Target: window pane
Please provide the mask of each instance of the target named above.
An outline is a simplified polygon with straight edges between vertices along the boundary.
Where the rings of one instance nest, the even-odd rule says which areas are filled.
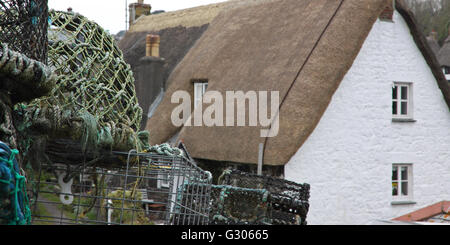
[[[392,97],[393,99],[397,99],[397,90],[398,86],[394,86],[392,90]]]
[[[403,115],[407,115],[407,102],[401,102],[401,114]]]
[[[401,99],[406,99],[404,100],[408,99],[408,87],[404,86],[402,86],[401,89]]]
[[[398,167],[396,166],[393,167],[392,176],[392,180],[398,180]]]
[[[401,167],[401,180],[408,180],[408,168],[406,167]]]
[[[398,183],[396,182],[392,182],[392,194],[393,196],[397,196],[398,194]]]
[[[408,182],[402,182],[401,185],[401,191],[402,195],[406,195],[404,196],[408,195]]]
[[[392,106],[392,113],[393,115],[397,115],[398,114],[397,109],[397,102],[395,101],[393,101]]]

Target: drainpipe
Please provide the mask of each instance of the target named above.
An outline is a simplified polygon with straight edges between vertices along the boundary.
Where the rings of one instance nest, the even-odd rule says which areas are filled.
[[[257,175],[262,175],[263,161],[264,147],[264,143],[260,143],[259,145],[258,158]]]

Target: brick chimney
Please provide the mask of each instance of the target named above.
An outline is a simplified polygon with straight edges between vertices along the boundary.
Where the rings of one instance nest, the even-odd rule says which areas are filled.
[[[165,59],[161,58],[159,53],[160,37],[159,35],[147,34],[145,42],[145,56],[140,59],[138,64],[134,70],[136,95],[137,95],[139,104],[143,110],[143,117],[141,123],[141,129],[144,129],[146,125],[150,108],[161,92],[166,90],[166,86],[164,76],[166,73]]]
[[[150,15],[151,11],[151,6],[150,4],[146,4],[145,5],[144,0],[138,0],[138,2],[129,4],[129,26],[133,25],[134,23],[140,16],[145,15]]]
[[[432,30],[429,35],[429,37],[436,41],[438,40],[438,33],[434,30]]]
[[[395,0],[390,0],[386,1],[388,2],[385,8],[380,15],[379,18],[382,21],[388,21],[392,22],[393,20],[393,16],[395,8]]]

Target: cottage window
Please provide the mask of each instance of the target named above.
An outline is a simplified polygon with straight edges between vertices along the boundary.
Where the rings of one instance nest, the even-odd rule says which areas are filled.
[[[392,88],[392,114],[394,119],[412,119],[412,83],[394,83],[393,87]]]
[[[194,81],[194,109],[196,109],[201,102],[202,104],[202,98],[204,94],[205,94],[208,86],[208,84],[207,80],[198,80]]]
[[[443,69],[445,75],[446,75],[450,74],[450,67],[444,66]]]
[[[399,201],[406,201],[411,200],[412,196],[412,164],[393,164],[392,171],[392,195],[394,200]]]

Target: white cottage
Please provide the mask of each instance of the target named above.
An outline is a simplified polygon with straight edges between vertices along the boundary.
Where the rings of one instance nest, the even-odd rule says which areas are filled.
[[[443,200],[450,200],[450,142],[447,138],[450,134],[450,111],[437,81],[443,78],[434,75],[426,56],[417,44],[407,21],[399,11],[395,11],[392,21],[376,20],[352,66],[346,74],[319,123],[308,139],[287,163],[285,169],[286,178],[292,180],[301,180],[311,184],[311,206],[308,218],[310,224],[365,224],[376,219],[391,219]]]
[[[406,9],[403,1],[381,0],[247,0],[229,1],[170,75],[165,96],[148,123],[151,144],[157,144],[171,140],[183,141],[192,156],[206,169],[224,165],[249,166],[252,170],[261,159],[267,172],[277,173],[289,180],[309,183],[311,187],[310,209],[307,220],[309,224],[369,224],[375,220],[395,218],[421,208],[450,198],[450,96],[448,84],[423,34],[419,31],[411,12]],[[197,97],[210,91],[224,94],[228,91],[242,91],[249,95],[246,99],[252,101],[251,92],[279,91],[279,123],[272,122],[269,129],[278,131],[275,137],[261,137],[261,129],[267,129],[266,125],[253,125],[247,120],[245,126],[220,124],[201,126],[185,123],[217,104],[203,100],[203,107],[193,106]],[[191,107],[192,113],[183,118],[184,124],[174,124],[171,117],[179,104],[172,102],[172,95],[181,90],[186,91],[193,97]],[[256,112],[247,104],[237,103],[235,109],[248,115]],[[220,105],[216,113],[230,109],[225,105]],[[193,91],[201,83],[204,88],[201,93]],[[258,151],[260,143],[264,145],[262,158]]]

